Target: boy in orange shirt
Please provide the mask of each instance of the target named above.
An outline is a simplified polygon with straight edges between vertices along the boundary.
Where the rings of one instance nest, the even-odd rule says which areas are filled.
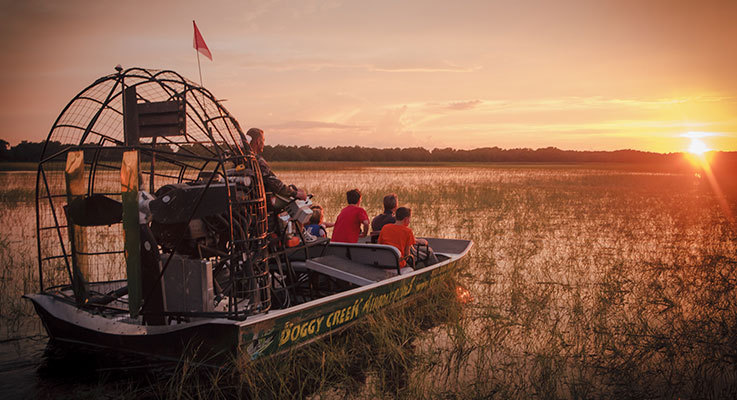
[[[402,258],[400,262],[400,268],[405,267],[406,263],[404,259],[407,255],[412,253],[412,246],[416,244],[427,246],[428,244],[426,240],[421,238],[416,240],[412,230],[408,227],[410,222],[411,214],[411,209],[405,207],[401,207],[396,210],[396,222],[394,223],[385,225],[381,230],[378,240],[378,244],[386,244],[394,246],[400,251]],[[428,258],[437,260],[428,246],[429,253]]]

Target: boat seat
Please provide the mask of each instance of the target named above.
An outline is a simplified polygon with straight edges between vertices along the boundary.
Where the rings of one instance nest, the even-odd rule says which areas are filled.
[[[401,253],[393,246],[381,244],[359,243],[351,243],[331,242],[328,247],[327,251],[327,255],[333,255],[379,268],[391,269],[399,273],[399,266],[401,258]]]
[[[397,275],[399,273],[394,269],[385,269],[359,263],[333,255],[322,256],[305,261],[305,267],[310,270],[323,274],[361,286],[368,285]]]
[[[81,196],[77,197],[68,204],[64,206],[67,218],[74,224],[80,226],[100,226],[116,224],[122,222],[122,203],[104,195],[94,194],[91,196]]]

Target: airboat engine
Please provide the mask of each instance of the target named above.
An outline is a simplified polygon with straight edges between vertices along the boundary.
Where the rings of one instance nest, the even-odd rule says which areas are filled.
[[[152,218],[151,229],[158,243],[164,250],[173,251],[194,258],[206,258],[226,251],[227,238],[229,227],[226,217],[229,205],[227,190],[235,191],[235,184],[231,184],[229,188],[223,183],[212,184],[208,187],[204,184],[195,184],[172,184],[163,186],[155,192],[155,199],[150,202],[149,206]]]

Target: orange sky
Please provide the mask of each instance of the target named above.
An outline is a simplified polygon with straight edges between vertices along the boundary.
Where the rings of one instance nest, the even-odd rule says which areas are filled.
[[[381,147],[553,147],[582,150],[634,149],[663,152],[686,151],[694,131],[710,149],[737,151],[737,1],[425,1],[269,1],[265,0],[199,1],[0,1],[0,137],[14,144],[22,140],[38,141],[45,138],[55,118],[70,99],[98,77],[114,72],[114,66],[172,69],[193,80],[199,79],[192,41],[192,18],[196,20],[215,60],[202,59],[204,83],[245,127],[257,126],[267,131],[267,144],[354,145]]]

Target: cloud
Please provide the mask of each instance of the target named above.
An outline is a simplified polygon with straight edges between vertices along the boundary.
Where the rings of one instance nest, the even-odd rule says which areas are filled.
[[[374,132],[377,136],[388,137],[396,137],[407,133],[405,130],[404,116],[408,109],[406,105],[395,109],[387,110],[381,119],[377,123]]]
[[[301,70],[312,71],[320,71],[328,69],[337,69],[381,73],[466,73],[480,70],[481,66],[474,66],[466,67],[443,63],[439,65],[431,61],[423,63],[398,63],[394,65],[386,65],[361,61],[342,61],[334,60],[329,57],[320,58],[316,57],[293,57],[287,56],[266,58],[263,56],[255,57],[239,54],[237,50],[227,49],[234,56],[247,59],[239,62],[241,67],[250,68],[258,68],[280,72]]]
[[[239,62],[240,66],[246,68],[257,68],[280,72],[301,70],[314,72],[329,69],[364,70],[371,70],[372,66],[368,64],[347,62],[337,62],[321,58],[288,58],[290,57],[269,60],[262,57],[246,57],[247,61]]]
[[[285,0],[259,0],[257,1],[236,1],[241,7],[229,5],[229,12],[236,11],[229,15],[225,15],[226,20],[231,20],[245,26],[250,30],[255,32],[264,31],[284,31],[293,28],[295,24],[312,16],[317,16],[329,10],[337,8],[341,5],[341,1],[311,0],[303,0],[296,2]],[[245,12],[237,11],[245,7]]]
[[[688,97],[645,99],[637,98],[606,98],[601,96],[585,97],[567,97],[512,100],[498,99],[450,100],[444,102],[408,103],[413,111],[424,116],[417,121],[433,121],[454,115],[452,111],[474,110],[473,114],[465,115],[464,118],[475,118],[474,116],[485,116],[497,122],[525,119],[544,120],[562,120],[582,122],[591,121],[604,122],[627,116],[634,120],[652,120],[654,125],[661,124],[660,119],[652,119],[656,116],[662,118],[662,113],[675,113],[681,116],[678,123],[684,125],[688,123],[682,121],[685,110],[690,110],[696,107],[708,107],[713,110],[712,104],[728,104],[737,102],[737,97],[703,95]],[[701,119],[705,118],[702,113]]]
[[[720,136],[729,136],[729,133],[713,132],[693,131],[689,131],[689,132],[679,135],[681,137],[691,138],[692,139],[709,137]]]
[[[367,128],[356,125],[350,125],[331,122],[315,121],[288,121],[280,123],[267,125],[264,126],[265,129],[292,130],[296,129],[303,130],[320,130],[324,129],[339,130],[363,130]]]
[[[371,72],[405,73],[435,73],[439,72],[454,73],[465,73],[478,71],[483,67],[479,66],[461,66],[446,62],[444,62],[439,65],[418,65],[414,66],[410,65],[382,66],[375,65],[370,67]]]
[[[451,110],[468,110],[476,108],[479,105],[483,103],[481,100],[468,100],[466,101],[457,101],[451,102],[445,105],[445,108]]]

